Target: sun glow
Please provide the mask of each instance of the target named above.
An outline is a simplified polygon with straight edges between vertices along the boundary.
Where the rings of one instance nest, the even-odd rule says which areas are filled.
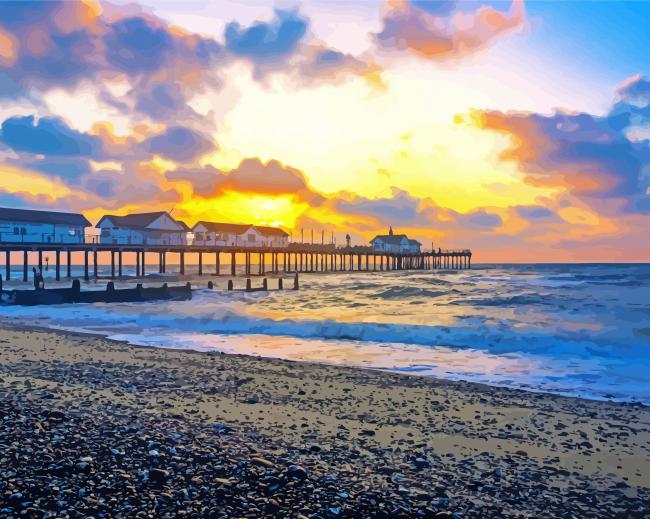
[[[205,220],[278,226],[286,228],[293,228],[297,218],[309,207],[305,203],[298,201],[292,196],[276,196],[257,194],[248,194],[229,191],[214,199],[206,199],[194,198],[187,201],[179,207],[196,220]]]

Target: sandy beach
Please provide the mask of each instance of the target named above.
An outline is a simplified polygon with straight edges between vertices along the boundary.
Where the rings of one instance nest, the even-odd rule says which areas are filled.
[[[49,331],[5,324],[0,326],[0,488],[0,515],[8,517],[175,517],[647,517],[650,495],[650,409],[641,405],[593,401],[368,370],[232,355],[137,347],[90,335]]]

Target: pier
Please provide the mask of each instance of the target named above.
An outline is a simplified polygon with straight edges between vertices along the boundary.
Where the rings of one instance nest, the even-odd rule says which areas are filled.
[[[167,273],[167,265],[170,254],[178,260],[179,275],[185,275],[188,255],[196,255],[199,276],[204,275],[222,275],[237,276],[237,265],[243,265],[245,276],[288,273],[374,272],[416,270],[471,269],[472,250],[442,250],[408,254],[339,248],[323,248],[314,250],[313,246],[293,243],[287,248],[217,247],[186,245],[175,246],[39,243],[0,243],[0,254],[5,253],[5,280],[11,280],[12,254],[21,254],[22,280],[29,281],[29,253],[37,253],[39,270],[43,271],[43,259],[46,254],[54,256],[55,280],[72,277],[71,264],[83,265],[84,270],[83,279],[99,278],[98,267],[98,254],[103,253],[110,255],[110,274],[102,277],[113,279],[122,278],[126,255],[135,260],[136,277],[144,277],[147,273],[147,258],[155,257],[159,273]],[[238,263],[238,258],[244,261]]]

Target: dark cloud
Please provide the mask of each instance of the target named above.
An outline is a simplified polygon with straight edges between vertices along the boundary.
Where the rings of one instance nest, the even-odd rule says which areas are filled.
[[[164,64],[173,47],[173,39],[167,30],[162,27],[156,27],[149,21],[141,17],[134,17],[117,21],[110,26],[110,30],[105,37],[107,61],[117,69],[130,74],[151,73],[161,68]]]
[[[151,154],[155,154],[175,162],[186,163],[192,162],[201,156],[215,149],[215,145],[211,139],[198,132],[185,127],[175,126],[167,129],[162,133],[149,138],[143,142],[142,147]]]
[[[503,221],[499,215],[487,212],[486,210],[480,209],[464,214],[457,214],[457,222],[466,227],[479,230],[486,231],[492,230],[498,226],[502,225]]]
[[[515,161],[524,175],[525,181],[533,185],[545,187],[561,187],[599,211],[613,211],[612,207],[605,207],[604,200],[619,201],[624,211],[646,211],[646,194],[650,181],[645,173],[650,164],[650,149],[648,140],[630,140],[627,133],[632,122],[631,112],[622,110],[619,105],[617,112],[605,117],[598,117],[590,114],[557,112],[551,115],[543,115],[532,113],[506,113],[495,111],[476,111],[473,118],[479,127],[506,133],[512,137],[511,144],[501,155],[501,159]]]
[[[15,151],[52,156],[70,156],[87,157],[96,156],[101,147],[101,143],[98,138],[72,129],[60,118],[52,117],[42,117],[37,122],[32,114],[24,117],[12,117],[2,122],[0,137],[3,143]]]
[[[543,206],[535,205],[529,206],[517,206],[514,208],[517,214],[522,218],[526,220],[531,220],[535,221],[544,220],[559,220],[555,213],[549,209]]]
[[[80,2],[44,2],[2,3],[0,10],[0,35],[12,44],[0,62],[0,96],[31,97],[37,91],[46,91],[54,87],[73,88],[83,80],[96,81],[102,100],[123,111],[138,110],[156,120],[168,120],[174,108],[185,109],[186,103],[191,95],[213,81],[214,66],[222,54],[222,46],[214,40],[171,29],[165,22],[151,15],[126,16],[115,7],[111,19],[101,15],[99,10]],[[114,99],[103,86],[103,80],[124,76],[130,80],[133,87],[125,100]],[[164,101],[164,108],[157,112],[151,108],[154,100]]]
[[[355,197],[349,200],[341,199],[336,201],[336,210],[341,213],[372,216],[384,224],[415,225],[426,225],[431,223],[426,213],[420,210],[420,204],[421,200],[402,190],[394,190],[392,197],[388,198],[369,199],[362,197]]]
[[[225,43],[227,50],[236,56],[247,58],[259,64],[279,63],[296,51],[307,30],[308,24],[307,20],[299,15],[297,11],[288,11],[276,9],[274,19],[270,22],[259,21],[248,27],[242,27],[238,22],[230,22],[225,29]]]
[[[476,52],[492,44],[499,39],[523,28],[526,20],[523,0],[513,0],[509,12],[503,12],[490,6],[482,6],[471,12],[457,10],[454,2],[432,2],[408,0],[401,0],[391,4],[382,21],[383,25],[382,30],[374,35],[376,43],[383,49],[408,51],[428,59],[443,59],[456,58]]]

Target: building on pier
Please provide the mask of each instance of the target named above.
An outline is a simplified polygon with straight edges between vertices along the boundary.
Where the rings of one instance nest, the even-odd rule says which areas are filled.
[[[229,246],[242,247],[264,247],[283,248],[287,247],[288,243],[289,234],[277,227],[261,226],[257,226],[249,224],[239,224],[199,221],[192,229],[194,236],[193,245],[204,246],[221,246],[225,247]]]
[[[403,234],[394,234],[392,227],[391,227],[387,235],[377,235],[370,241],[373,252],[385,252],[401,254],[419,254],[421,250],[421,243],[413,239],[409,239],[407,235]]]
[[[85,240],[85,229],[92,225],[82,214],[7,208],[0,208],[0,243],[42,243],[83,244]]]
[[[100,229],[99,243],[107,245],[115,244],[120,245],[187,245],[188,241],[189,228],[185,223],[175,220],[168,212],[153,212],[149,213],[132,214],[123,216],[106,215],[101,218],[96,227]]]

